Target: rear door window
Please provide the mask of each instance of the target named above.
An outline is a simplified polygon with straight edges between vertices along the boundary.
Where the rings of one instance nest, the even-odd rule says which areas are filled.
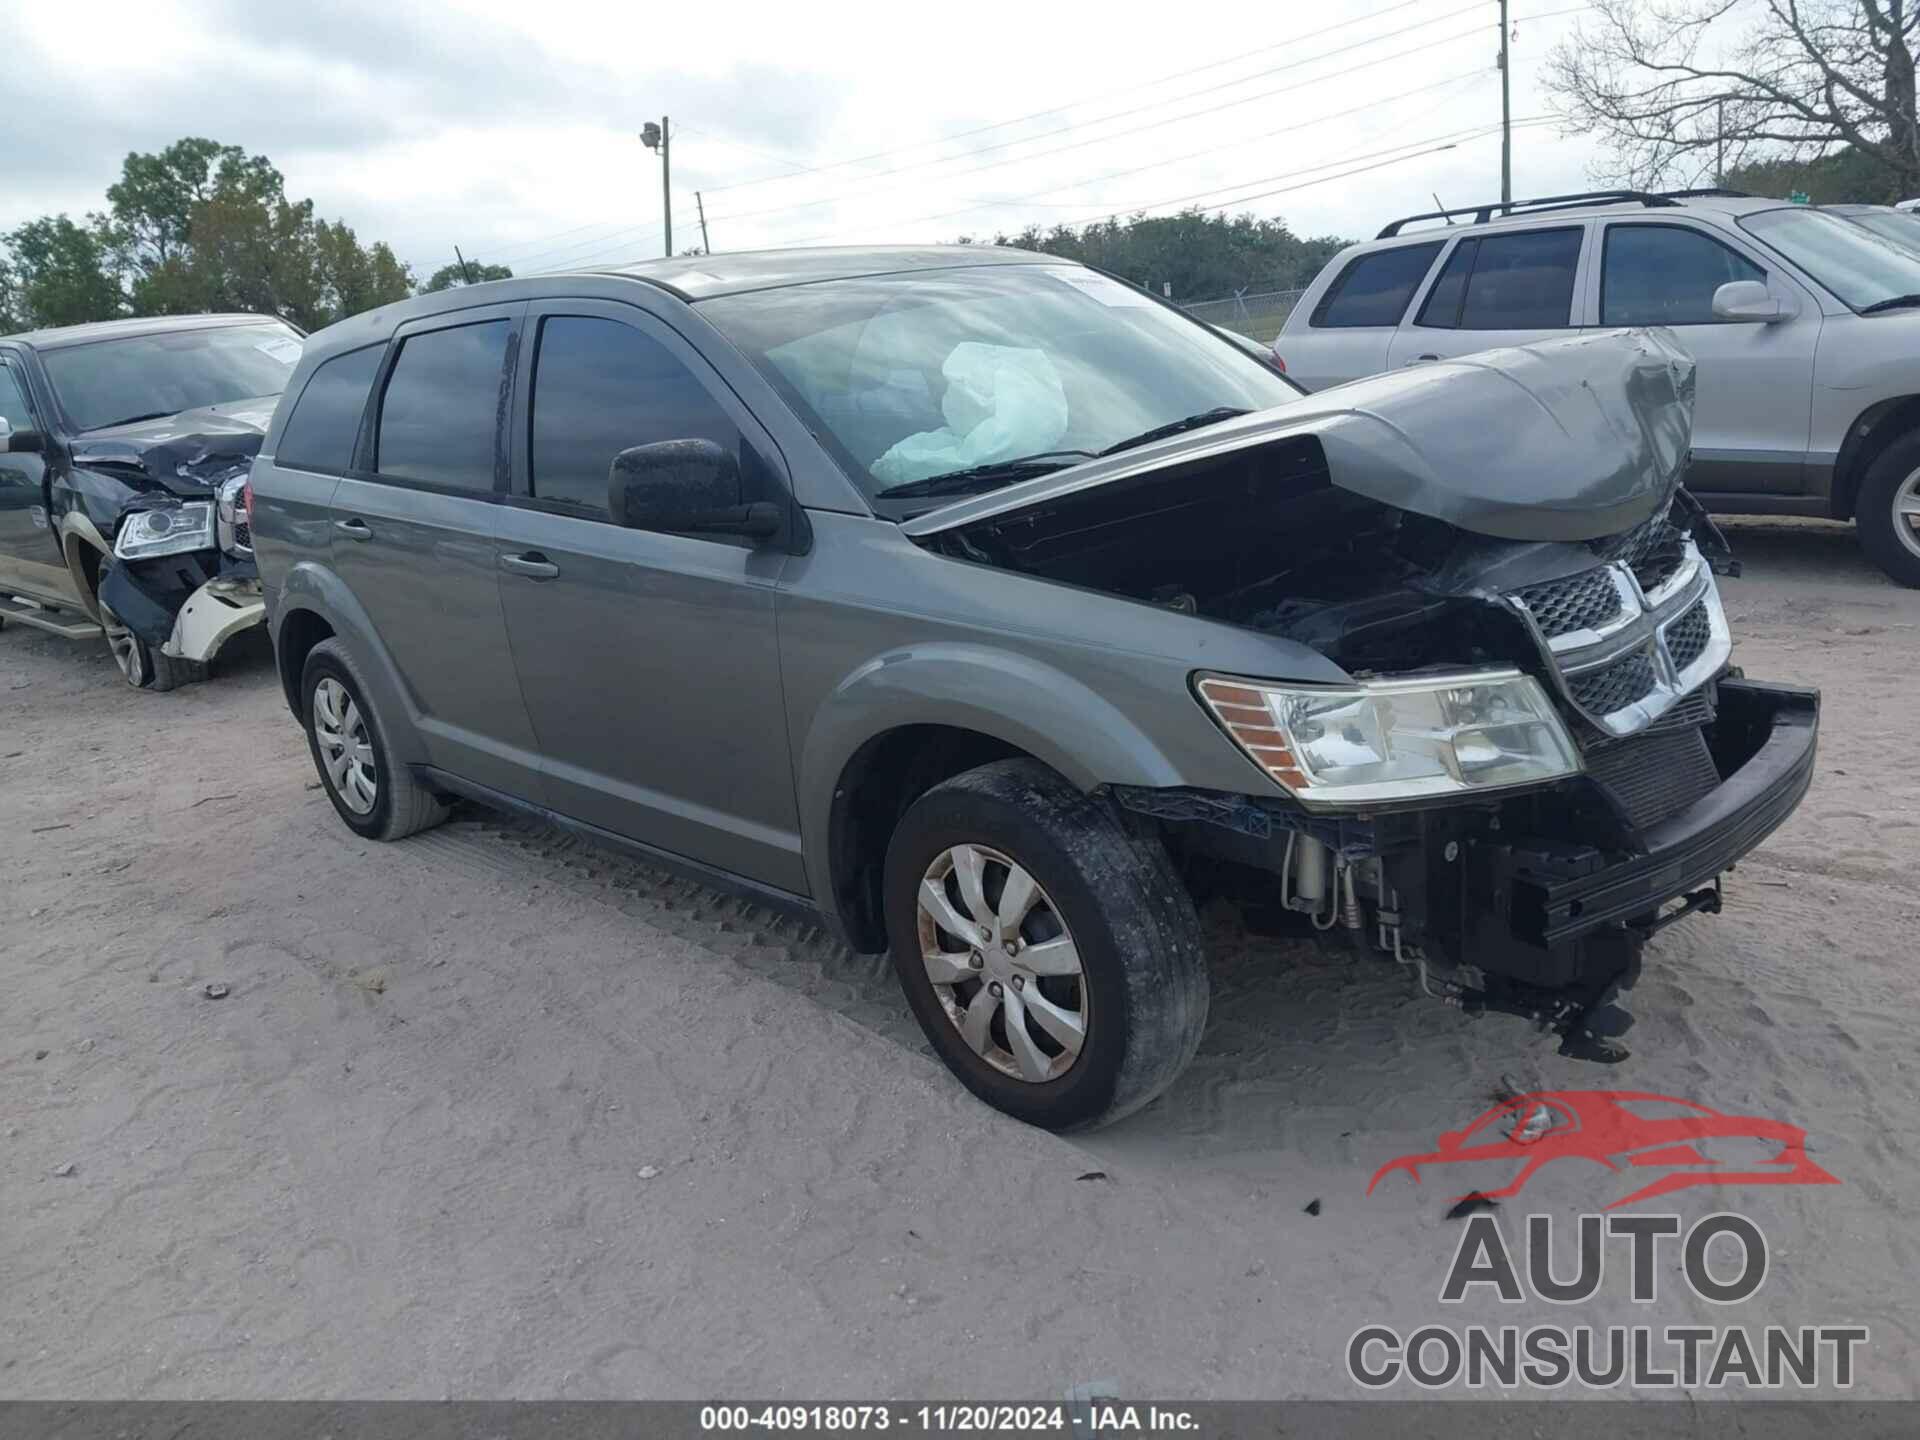
[[[501,319],[409,334],[402,341],[382,398],[376,448],[376,470],[382,475],[456,490],[491,491],[495,488],[496,441],[503,409],[503,375],[510,323]]]
[[[320,471],[344,471],[350,467],[365,407],[385,348],[382,343],[330,358],[314,370],[300,396],[278,442],[274,461],[281,466]]]
[[[1391,327],[1397,325],[1410,300],[1442,246],[1439,241],[1427,244],[1403,246],[1357,256],[1347,265],[1315,307],[1309,323],[1320,328]]]
[[[1427,327],[1479,330],[1538,330],[1568,328],[1584,229],[1573,227],[1477,237],[1460,243],[1422,310],[1418,323]]]
[[[541,322],[531,393],[529,469],[532,497],[593,518],[606,518],[610,467],[620,450],[667,440],[709,438],[736,455],[742,450],[739,430],[698,377],[666,347],[630,325],[601,317],[552,315]]]
[[[1766,281],[1766,271],[1711,237],[1687,227],[1672,225],[1615,225],[1607,229],[1602,269],[1601,324],[1609,326],[1686,325],[1718,323],[1712,312],[1713,293],[1722,285],[1734,281]]]

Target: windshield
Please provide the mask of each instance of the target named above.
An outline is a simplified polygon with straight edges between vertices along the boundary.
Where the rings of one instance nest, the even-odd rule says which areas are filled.
[[[1908,213],[1889,210],[1869,210],[1858,212],[1843,212],[1849,220],[1873,233],[1910,249],[1920,249],[1920,217]]]
[[[974,268],[831,281],[708,300],[699,310],[750,357],[832,452],[880,512],[895,518],[931,508],[926,496],[977,493],[1077,462],[1164,426],[1211,423],[1235,413],[1283,405],[1301,393],[1274,370],[1212,331],[1118,282],[1076,266],[987,265]]]
[[[1835,215],[1799,206],[1788,206],[1747,215],[1739,221],[1742,228],[1785,256],[1856,311],[1899,297],[1920,294],[1920,253]]]
[[[278,322],[147,334],[51,349],[42,353],[46,372],[65,412],[80,431],[93,430],[140,419],[172,415],[180,411],[282,393],[300,356],[301,340],[290,327]]]

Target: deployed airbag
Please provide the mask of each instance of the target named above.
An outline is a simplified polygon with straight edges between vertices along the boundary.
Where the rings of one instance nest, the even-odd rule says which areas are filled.
[[[1070,422],[1066,394],[1051,359],[1043,351],[969,341],[957,344],[941,366],[947,385],[941,406],[946,426],[909,435],[892,446],[872,466],[873,474],[888,486],[1044,451],[1058,445]]]

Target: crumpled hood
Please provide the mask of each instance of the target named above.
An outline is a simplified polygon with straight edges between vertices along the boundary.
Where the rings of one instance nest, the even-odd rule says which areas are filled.
[[[914,538],[1044,503],[1095,486],[1292,437],[1312,434],[1324,449],[1332,485],[1487,536],[1524,541],[1584,541],[1623,532],[1646,520],[1670,499],[1688,464],[1695,364],[1667,329],[1598,332],[1402,369],[1326,390],[1291,403],[946,506],[902,526]]]
[[[176,494],[197,496],[250,462],[263,441],[279,397],[267,396],[184,411],[172,416],[89,432],[72,441],[73,462],[79,466],[110,467],[123,474],[132,469]]]

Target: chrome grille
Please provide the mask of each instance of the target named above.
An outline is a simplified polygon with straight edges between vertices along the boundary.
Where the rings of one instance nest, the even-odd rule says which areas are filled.
[[[1597,715],[1609,715],[1645,698],[1652,693],[1657,682],[1657,674],[1650,654],[1641,650],[1600,668],[1569,677],[1568,684],[1575,701],[1583,708]]]
[[[1711,626],[1706,606],[1703,602],[1695,605],[1680,618],[1667,627],[1665,638],[1669,656],[1676,673],[1683,672],[1703,654],[1711,638]]]
[[[1550,639],[1583,629],[1596,628],[1618,617],[1623,609],[1619,590],[1609,569],[1600,567],[1566,579],[1526,588],[1515,593],[1532,613],[1543,634]]]
[[[1632,572],[1644,591],[1652,591],[1674,575],[1686,558],[1689,533],[1670,523],[1669,512],[1662,512],[1627,534],[1607,543],[1600,551],[1608,561],[1624,563]]]

